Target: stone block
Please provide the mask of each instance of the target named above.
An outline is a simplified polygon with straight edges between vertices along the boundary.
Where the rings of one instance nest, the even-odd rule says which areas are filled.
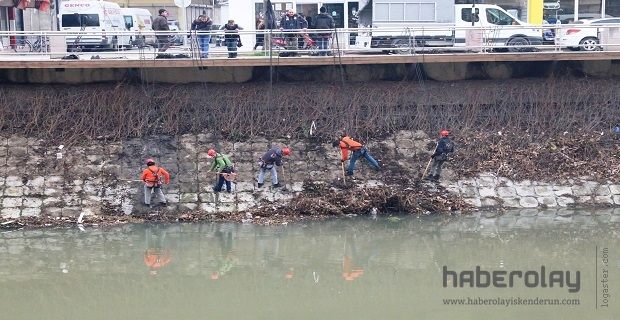
[[[502,198],[511,198],[516,196],[517,195],[516,191],[514,187],[510,187],[506,186],[507,187],[498,187],[496,191],[497,191],[498,196]]]
[[[574,197],[575,203],[582,204],[593,204],[594,202],[594,198],[591,196],[581,196],[577,197]]]
[[[215,203],[201,203],[199,207],[200,210],[207,213],[213,213],[217,212],[217,208]]]
[[[538,207],[539,204],[538,200],[534,197],[522,197],[519,202],[521,207],[526,208],[533,208]]]
[[[504,207],[511,208],[519,208],[520,206],[520,198],[502,198],[503,204]]]
[[[217,201],[221,203],[234,203],[236,199],[235,194],[235,193],[220,192],[217,196]],[[219,211],[219,206],[218,209]]]
[[[72,206],[70,207],[63,207],[62,210],[62,216],[69,217],[74,217],[78,218],[81,213],[82,212],[81,207],[76,206]]]
[[[620,195],[614,195],[612,198],[614,203],[617,205],[620,205]]]
[[[499,205],[499,201],[496,199],[491,197],[487,197],[485,198],[481,198],[481,206],[484,207],[495,207]]]
[[[18,176],[7,176],[5,180],[5,185],[8,187],[18,187],[23,186],[24,182],[22,177]]]
[[[614,202],[611,196],[607,195],[609,196],[595,196],[594,198],[594,202],[598,204],[607,204],[611,205],[615,203]]]
[[[515,185],[515,191],[517,194],[518,195],[522,197],[532,197],[537,195],[533,186],[519,185]]]
[[[491,188],[493,189],[497,186],[496,179],[494,176],[481,176],[477,178],[476,179],[477,185],[482,188],[483,187],[487,188]]]
[[[465,198],[462,200],[469,204],[475,207],[480,207],[482,206],[481,199],[479,198]]]
[[[4,197],[2,201],[2,207],[5,208],[10,208],[21,207],[23,201],[21,197]]]
[[[536,193],[537,196],[542,197],[547,197],[554,196],[554,191],[552,186],[546,185],[538,185],[540,186],[535,186],[534,189]]]
[[[478,192],[481,198],[490,197],[496,197],[497,195],[496,191],[494,188],[488,187],[480,187],[478,190]]]
[[[256,199],[252,193],[246,192],[241,192],[237,193],[237,201],[240,202],[252,202],[252,203],[256,202]]]
[[[4,190],[4,196],[13,197],[20,197],[24,195],[24,188],[22,187],[6,187]]]
[[[168,193],[170,194],[165,194],[166,199],[168,203],[175,204],[179,203],[180,202],[180,198],[179,194],[173,193]]]
[[[207,203],[215,203],[216,201],[216,196],[214,193],[210,192],[211,193],[201,193],[199,194],[199,198],[200,202]]]
[[[180,196],[179,202],[182,203],[193,203],[198,202],[198,194],[196,193],[181,193]]]
[[[23,206],[25,207],[32,208],[36,208],[41,207],[42,203],[42,199],[38,198],[27,197],[23,199]]]
[[[36,217],[40,216],[41,212],[41,209],[39,208],[25,208],[21,210],[21,215],[27,217]]]
[[[21,209],[17,208],[7,208],[5,207],[0,211],[2,218],[7,219],[14,219],[19,218],[21,213]]]
[[[514,185],[515,185],[513,181],[507,178],[503,177],[499,177],[497,180],[497,184],[498,186],[507,187],[514,187]]]
[[[255,183],[247,181],[236,182],[236,191],[239,192],[250,192],[254,191]]]
[[[515,182],[515,186],[520,186],[525,187],[532,186],[534,185],[532,181],[528,180],[523,180],[521,181]]]
[[[255,207],[256,205],[256,203],[254,202],[238,202],[237,205],[237,210],[240,211],[245,211]]]
[[[614,195],[620,195],[620,185],[609,185],[610,192]]]
[[[44,193],[45,196],[54,197],[58,197],[62,195],[63,193],[63,191],[59,189],[53,188],[45,188]]]
[[[230,213],[235,212],[237,211],[237,207],[235,203],[233,202],[229,202],[227,203],[222,203],[218,204],[217,208],[217,212]]]
[[[556,198],[557,205],[561,207],[566,207],[571,205],[575,203],[575,201],[573,198],[569,197],[563,197],[561,196]]]
[[[572,195],[572,188],[569,186],[555,186],[553,187],[554,193],[557,197],[558,196]]]
[[[572,186],[572,189],[573,195],[578,197],[585,196],[589,196],[592,194],[592,190],[590,187],[584,186],[580,186],[576,185],[578,186]]]
[[[56,207],[44,207],[41,212],[41,215],[44,216],[58,217],[62,216],[62,208]]]
[[[462,197],[469,198],[474,198],[479,196],[478,192],[478,188],[474,186],[468,185],[463,185],[459,187],[460,189],[460,194]]]
[[[556,198],[552,196],[547,196],[549,197],[539,197],[537,198],[539,203],[544,206],[549,207],[556,207],[557,205]]]
[[[178,207],[179,210],[184,211],[193,211],[197,209],[198,208],[198,204],[196,203],[180,203]]]
[[[44,187],[44,177],[42,176],[35,176],[37,177],[33,177],[27,181],[26,185],[30,187],[37,187],[41,188]]]
[[[610,189],[609,186],[605,185],[600,185],[593,189],[593,194],[597,196],[607,196],[611,195]]]

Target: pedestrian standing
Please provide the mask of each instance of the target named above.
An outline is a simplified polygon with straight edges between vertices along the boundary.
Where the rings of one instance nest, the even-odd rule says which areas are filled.
[[[211,39],[211,30],[213,22],[208,16],[204,15],[199,15],[197,19],[193,21],[190,29],[196,31],[197,41],[201,58],[208,58],[209,48],[210,43]]]
[[[328,11],[324,6],[320,8],[320,12],[313,20],[313,28],[323,30],[325,31],[315,33],[319,49],[319,55],[323,56],[327,56],[331,54],[328,49],[329,49],[330,40],[332,36],[332,32],[327,30],[335,28],[335,23],[333,18],[329,14],[325,13]]]
[[[292,51],[286,54],[288,55],[296,55],[298,48],[298,38],[301,28],[307,28],[307,22],[293,10],[289,9],[286,15],[283,16],[280,22],[280,29],[287,32],[284,36],[287,42],[287,49]]]
[[[225,41],[228,51],[228,58],[237,58],[237,48],[241,46],[240,37],[238,31],[243,29],[237,24],[232,20],[228,20],[228,23],[221,27],[221,30],[225,30]]]
[[[277,171],[276,167],[282,166],[282,160],[283,156],[290,156],[290,149],[287,147],[281,148],[277,147],[273,147],[264,154],[260,159],[259,164],[260,166],[258,176],[258,187],[263,187],[265,174],[269,170],[271,173],[272,187],[276,188],[281,186],[279,185]]]
[[[265,35],[264,31],[266,27],[264,20],[265,19],[259,18],[256,27],[257,34],[256,32],[256,42],[254,47],[253,50],[256,50],[260,45],[264,51],[265,49],[265,42],[264,44],[265,39]]]
[[[153,31],[160,31],[156,33],[156,35],[158,48],[158,52],[165,52],[170,46],[170,41],[168,33],[160,33],[163,31],[170,31],[167,18],[168,14],[167,10],[163,9],[159,9],[159,15],[153,20],[152,27]]]
[[[375,170],[380,170],[380,166],[377,160],[374,159],[367,149],[363,144],[359,142],[354,140],[348,136],[345,135],[338,140],[337,140],[332,143],[332,147],[340,147],[342,156],[340,161],[343,163],[349,159],[348,154],[351,151],[351,156],[349,161],[349,165],[346,172],[347,175],[352,176],[355,168],[356,161],[362,156],[366,159]]]
[[[233,164],[228,156],[217,152],[215,149],[209,149],[207,153],[207,158],[213,158],[214,160],[211,166],[210,171],[217,173],[218,177],[217,182],[213,189],[214,193],[220,192],[224,184],[226,184],[226,191],[231,194],[232,188],[231,181],[226,179],[225,174],[229,174],[234,173],[234,168]]]
[[[140,180],[144,182],[144,201],[145,205],[151,207],[151,199],[154,193],[157,198],[162,205],[166,205],[167,203],[165,196],[162,190],[162,184],[170,184],[170,174],[164,169],[155,165],[155,161],[152,159],[147,159],[145,162],[147,166],[143,171],[141,175]]]
[[[451,133],[446,129],[440,131],[440,138],[437,143],[434,153],[431,155],[432,163],[429,174],[426,178],[426,180],[434,181],[438,181],[440,177],[441,172],[443,163],[449,158],[454,151],[454,144],[448,137]]]

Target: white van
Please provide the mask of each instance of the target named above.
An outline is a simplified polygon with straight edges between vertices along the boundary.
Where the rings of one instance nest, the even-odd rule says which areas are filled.
[[[121,12],[123,16],[126,29],[134,34],[130,34],[130,44],[134,46],[143,47],[147,45],[154,45],[156,41],[152,27],[152,22],[153,20],[151,14],[147,9],[137,8],[121,8]]]
[[[67,45],[69,49],[94,48],[107,48],[116,49],[130,46],[129,39],[119,4],[98,0],[66,0],[60,3],[58,18],[61,31],[70,32],[75,32],[75,35],[70,35],[66,36]]]

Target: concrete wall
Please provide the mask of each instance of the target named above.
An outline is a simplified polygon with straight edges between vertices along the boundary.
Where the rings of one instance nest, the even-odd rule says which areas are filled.
[[[398,64],[349,65],[303,66],[277,66],[273,68],[275,81],[342,81],[342,79],[350,81],[405,80],[427,79],[439,81],[455,81],[471,79],[502,79],[532,77],[590,77],[607,78],[620,76],[620,63],[610,60],[584,61],[493,62]],[[199,67],[198,63],[192,67],[144,68],[49,68],[0,69],[0,83],[39,84],[63,84],[132,81],[141,81],[151,83],[240,83],[254,81],[270,81],[270,67],[234,66],[219,66]]]
[[[311,141],[255,139],[251,142],[236,142],[220,141],[207,134],[173,137],[156,137],[146,140],[133,140],[111,143],[95,141],[80,147],[46,145],[45,141],[15,136],[1,137],[0,142],[0,213],[3,218],[46,215],[59,216],[76,216],[82,212],[95,215],[104,213],[133,214],[148,210],[142,203],[142,183],[136,180],[144,167],[144,158],[152,157],[172,174],[172,183],[165,187],[170,210],[202,210],[208,212],[227,212],[247,209],[264,200],[268,202],[290,199],[303,190],[303,179],[332,182],[341,176],[338,150],[330,145]],[[620,206],[620,185],[616,182],[599,183],[578,178],[559,182],[514,181],[489,174],[462,180],[447,166],[442,184],[451,191],[477,206],[500,206],[520,208],[562,207],[580,205]],[[425,147],[431,140],[423,132],[400,132],[382,141],[369,143],[368,148],[379,158],[386,161],[386,174],[396,172],[413,177],[418,177],[421,164],[413,160],[416,155],[427,154]],[[258,168],[257,160],[272,143],[291,146],[292,154],[286,166],[283,181],[287,190],[270,188],[268,176],[264,188],[258,189],[254,181]],[[211,192],[216,176],[206,172],[212,161],[205,154],[213,146],[224,153],[231,154],[240,174],[232,194]],[[359,186],[381,186],[383,175],[373,171],[361,160],[356,171]]]

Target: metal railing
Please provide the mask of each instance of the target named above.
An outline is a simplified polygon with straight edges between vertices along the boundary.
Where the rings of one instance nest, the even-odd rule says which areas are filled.
[[[536,27],[510,26],[476,27],[432,26],[389,28],[367,28],[320,30],[313,29],[295,30],[242,30],[235,34],[244,46],[231,48],[237,52],[239,58],[258,58],[268,56],[286,57],[370,54],[422,54],[507,52],[530,54],[567,51],[606,52],[620,52],[620,24],[605,26],[595,26],[584,24],[548,25]],[[72,56],[79,59],[152,59],[161,54],[174,58],[201,58],[201,41],[209,37],[209,58],[225,58],[229,54],[227,45],[233,42],[232,35],[218,29],[208,32],[167,31],[163,32],[147,31],[142,32],[120,31],[0,31],[0,60],[42,60]],[[167,42],[171,46],[165,52],[158,52],[157,46]],[[529,36],[520,32],[529,29]]]

